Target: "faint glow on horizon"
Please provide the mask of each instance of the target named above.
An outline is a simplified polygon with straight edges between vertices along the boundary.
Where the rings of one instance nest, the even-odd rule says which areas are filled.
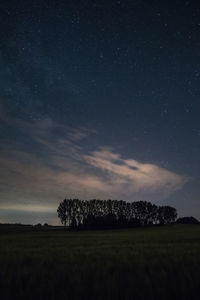
[[[33,205],[21,204],[17,204],[19,205],[0,205],[0,209],[8,211],[8,210],[12,211],[16,211],[33,212],[43,212],[47,213],[56,212],[57,207],[55,206]]]

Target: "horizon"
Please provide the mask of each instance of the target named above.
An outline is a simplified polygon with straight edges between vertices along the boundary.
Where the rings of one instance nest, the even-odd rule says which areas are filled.
[[[32,226],[36,226],[40,224],[40,225],[44,226],[46,224],[49,226],[56,226],[63,227],[63,225],[59,219],[58,216],[57,209],[56,210],[56,214],[57,218],[55,218],[53,219],[55,223],[48,223],[44,221],[41,222],[40,219],[35,219],[35,220],[31,222],[30,219],[31,221],[30,214],[26,222],[21,223],[20,218],[19,221],[15,221],[10,223],[8,223],[4,221],[0,220],[0,225],[23,225],[28,226],[28,225]],[[192,217],[194,216],[188,215],[179,215],[179,213],[177,210],[177,215],[176,220],[180,218],[188,217]],[[106,199],[92,199],[86,200],[80,199],[78,200],[84,201],[90,201],[94,200],[107,201]],[[125,201],[127,203],[131,203],[133,202]],[[200,222],[200,221],[197,217],[196,220]],[[120,200],[116,200],[116,198],[115,201],[122,201]],[[77,200],[78,199],[71,199],[73,200]],[[110,200],[114,200],[114,199],[108,199]],[[32,211],[29,212],[32,214]],[[61,202],[63,202],[62,200]],[[19,210],[20,212],[20,209]],[[9,212],[10,214],[10,211]],[[28,222],[30,223],[27,223]]]

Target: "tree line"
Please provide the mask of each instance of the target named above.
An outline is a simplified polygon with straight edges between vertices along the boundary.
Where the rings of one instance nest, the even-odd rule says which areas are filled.
[[[97,199],[90,200],[68,199],[64,199],[59,205],[57,210],[58,216],[60,220],[63,225],[73,229],[94,229],[117,228],[125,228],[130,227],[145,226],[149,225],[158,224],[162,225],[171,223],[175,221],[177,217],[177,213],[176,209],[170,206],[156,206],[156,205],[146,201],[127,202],[122,200],[95,200]]]

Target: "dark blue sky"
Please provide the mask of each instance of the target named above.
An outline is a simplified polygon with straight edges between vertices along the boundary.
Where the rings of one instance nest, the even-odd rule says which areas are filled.
[[[176,207],[180,215],[193,215],[200,219],[200,173],[199,169],[200,129],[199,111],[200,107],[200,4],[196,1],[72,1],[1,1],[0,6],[1,25],[0,44],[0,135],[1,141],[0,222],[22,222],[31,223],[42,222],[57,223],[56,208],[64,197],[78,197],[83,199],[100,198],[108,198],[123,199],[128,201],[141,200],[151,201],[157,204],[167,204]]]

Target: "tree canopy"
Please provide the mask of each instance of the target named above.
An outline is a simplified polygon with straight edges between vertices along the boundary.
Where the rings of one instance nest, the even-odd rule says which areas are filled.
[[[177,219],[176,222],[176,223],[183,224],[199,224],[199,221],[195,218],[191,216],[189,217],[182,217]]]
[[[146,201],[127,202],[122,200],[95,200],[97,199],[90,200],[68,199],[64,199],[58,206],[57,212],[62,224],[71,228],[87,228],[91,229],[100,228],[117,228],[141,226],[155,224],[167,224],[171,223],[175,221],[177,217],[177,213],[176,209],[170,206],[156,206],[156,205]]]

